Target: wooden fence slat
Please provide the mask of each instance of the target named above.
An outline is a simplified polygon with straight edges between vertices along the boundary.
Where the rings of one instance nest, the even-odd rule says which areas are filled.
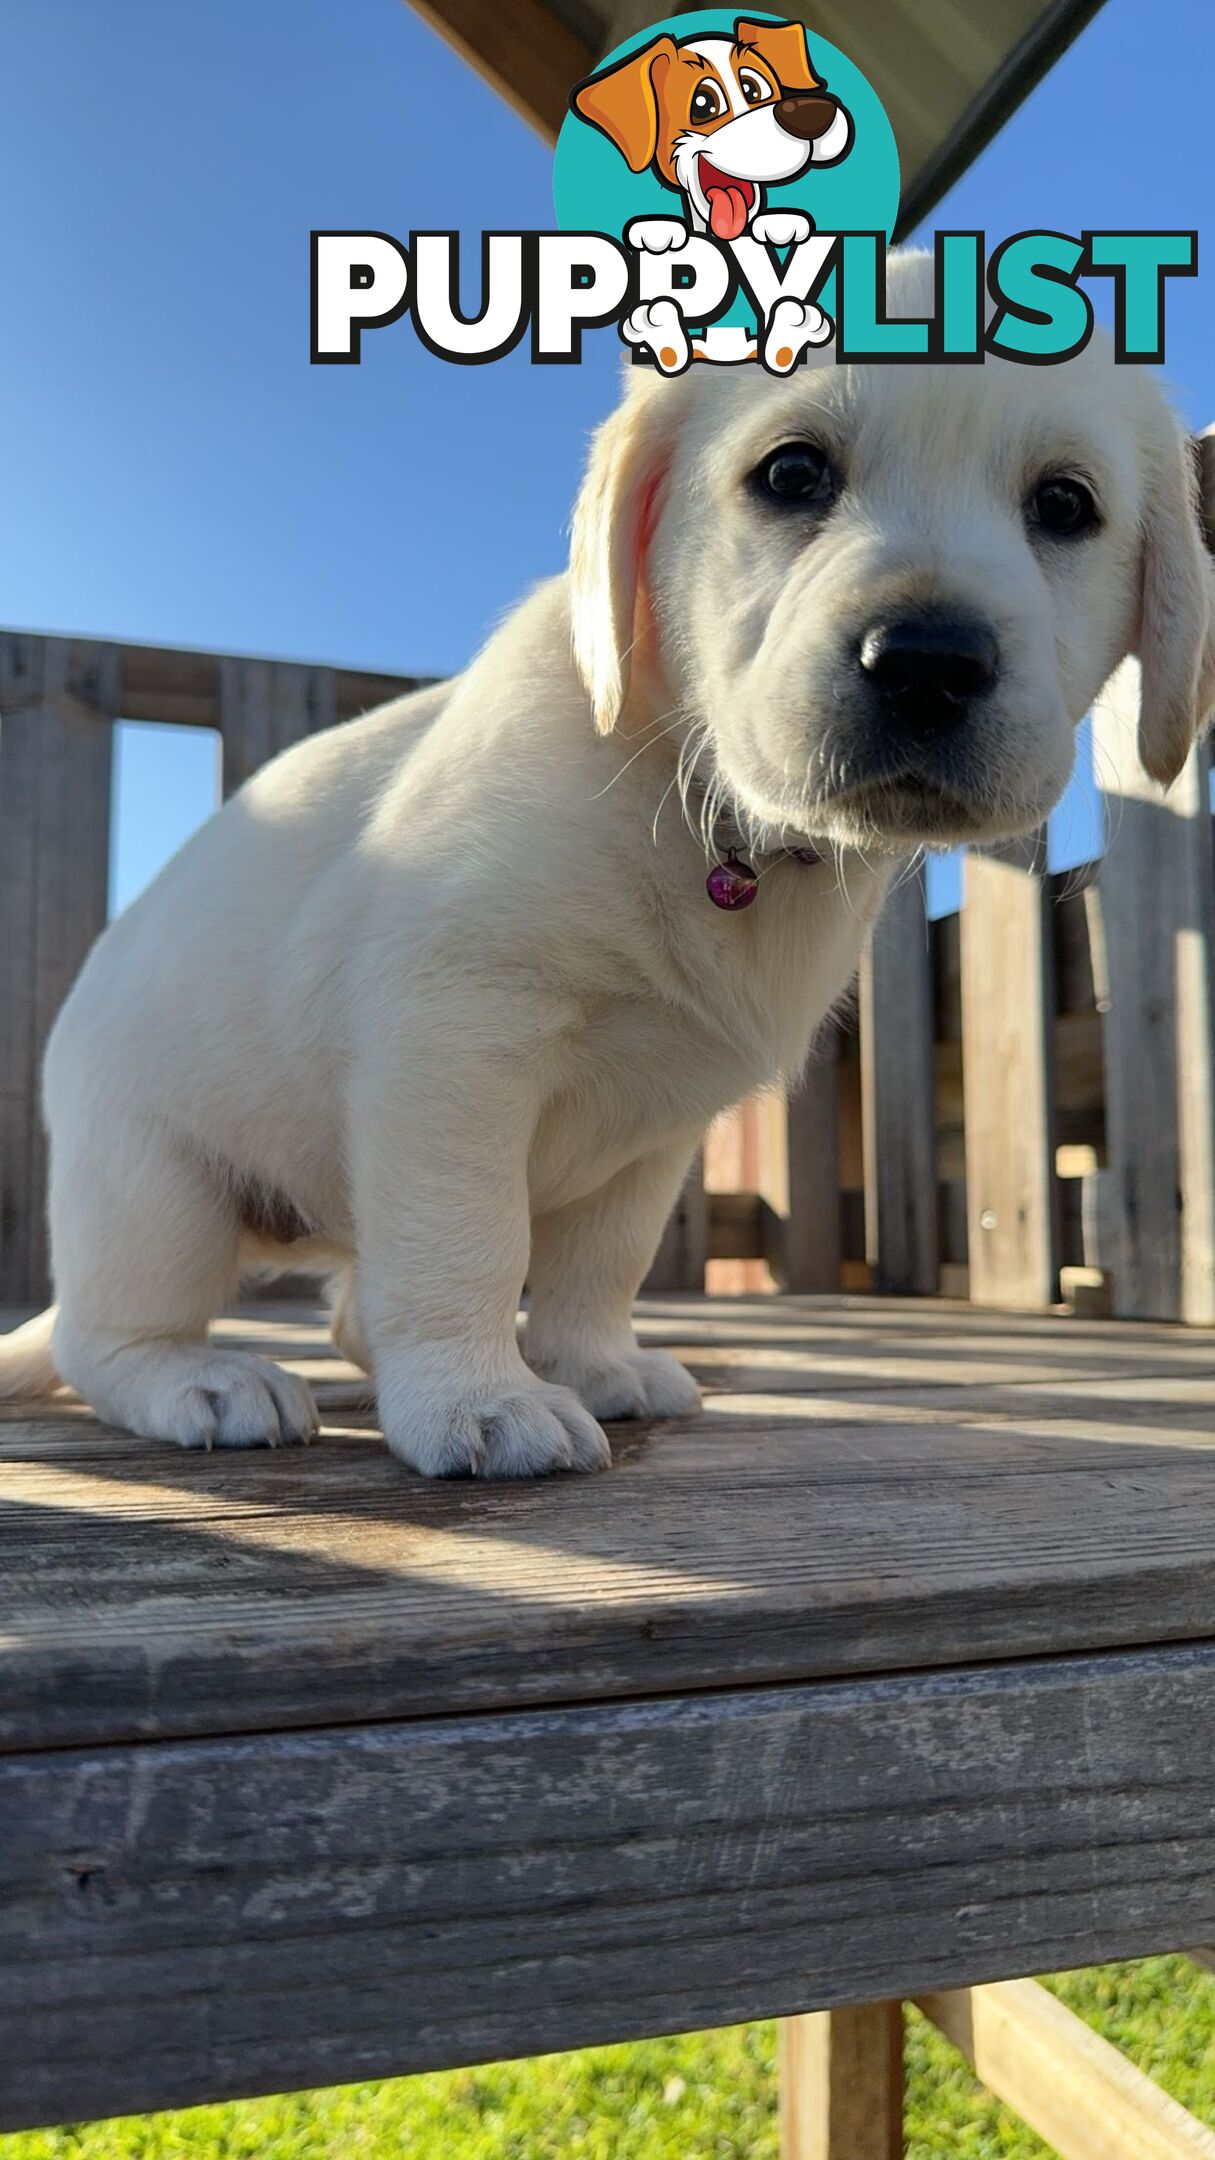
[[[787,1205],[780,1287],[792,1293],[827,1293],[839,1291],[841,1278],[841,1216],[839,1192],[839,1089],[838,1034],[833,1026],[823,1029],[799,1084],[790,1094],[787,1115]]]
[[[935,1138],[934,1013],[923,868],[902,880],[888,899],[862,960],[860,979],[860,1034],[866,1250],[874,1290],[933,1295],[939,1280],[938,1204]]]
[[[1065,2160],[1215,2160],[1215,2135],[1035,1980],[1018,1979],[995,1984],[916,1997],[917,2007],[956,2045],[980,2079]]]
[[[782,2020],[779,2027],[779,2081],[782,2160],[903,2160],[903,2012],[899,2001],[810,2013]]]
[[[51,1024],[107,914],[113,716],[120,701],[120,655],[117,647],[0,635],[0,1062],[0,1300],[37,1303],[46,1297],[49,1280],[46,1222],[46,1153],[39,1101],[41,1059]]]
[[[1199,744],[1165,800],[1140,769],[1136,747],[1139,687],[1137,662],[1129,661],[1110,679],[1093,719],[1097,779],[1106,797],[1109,832],[1101,882],[1108,1006],[1104,1021],[1104,1072],[1109,1169],[1106,1194],[1114,1311],[1122,1317],[1215,1321],[1215,1043],[1212,1026],[1212,951],[1215,940],[1215,868],[1212,861],[1209,751]]]
[[[225,797],[233,793],[260,767],[297,740],[335,723],[337,715],[335,671],[286,662],[224,657],[219,662],[220,731],[223,743],[223,786]]]
[[[1052,941],[1048,933],[1044,834],[989,850],[970,852],[965,861],[961,937],[964,1100],[970,1297],[980,1303],[1016,1308],[1050,1306],[1058,1295],[1059,1235],[1054,1153],[1054,998]]]

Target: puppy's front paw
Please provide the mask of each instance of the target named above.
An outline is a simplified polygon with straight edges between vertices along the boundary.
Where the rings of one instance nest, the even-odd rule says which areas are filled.
[[[607,1438],[574,1393],[525,1373],[516,1381],[470,1385],[455,1378],[445,1386],[425,1359],[399,1355],[377,1360],[377,1394],[381,1426],[392,1453],[425,1476],[496,1479],[541,1476],[557,1471],[592,1471],[611,1467]]]
[[[693,1414],[702,1405],[699,1387],[689,1372],[669,1352],[633,1350],[616,1355],[570,1353],[545,1363],[542,1368],[547,1376],[572,1390],[596,1417],[608,1420],[671,1417]]]
[[[807,239],[813,230],[813,221],[807,214],[795,209],[762,211],[752,219],[750,231],[757,240],[780,247],[796,245]]]
[[[626,230],[625,238],[628,245],[635,249],[657,254],[682,250],[688,241],[689,231],[681,220],[662,216],[651,216],[632,220]]]
[[[671,299],[661,299],[635,307],[621,325],[621,334],[627,343],[649,347],[661,372],[668,375],[680,374],[691,362],[691,350],[679,310]]]
[[[828,342],[833,334],[833,321],[814,303],[785,298],[776,303],[768,323],[763,345],[763,364],[772,373],[787,374],[796,366],[800,357],[808,348]]]

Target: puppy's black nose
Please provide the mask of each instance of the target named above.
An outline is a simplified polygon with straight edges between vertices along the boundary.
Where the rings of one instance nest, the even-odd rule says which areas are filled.
[[[998,672],[999,651],[995,634],[988,624],[976,618],[928,614],[877,621],[864,632],[859,648],[859,664],[875,688],[892,700],[914,701],[918,708],[937,708],[945,718],[966,701],[989,692]]]

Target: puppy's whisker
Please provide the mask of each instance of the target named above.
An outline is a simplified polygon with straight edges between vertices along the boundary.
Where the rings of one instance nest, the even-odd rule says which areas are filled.
[[[591,802],[600,800],[646,751],[674,732],[683,724],[682,715],[677,715],[670,725],[662,728],[656,733],[651,731],[648,738],[617,770],[603,787],[590,797]],[[657,720],[652,726],[652,730],[658,727]]]

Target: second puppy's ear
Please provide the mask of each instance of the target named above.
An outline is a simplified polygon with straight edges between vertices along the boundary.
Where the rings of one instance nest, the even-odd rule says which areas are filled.
[[[1139,756],[1148,775],[1167,787],[1177,778],[1215,703],[1215,567],[1205,548],[1194,456],[1178,430],[1171,426],[1165,442],[1153,447],[1142,527],[1141,604],[1137,649],[1141,665]]]
[[[658,146],[660,89],[678,48],[669,34],[663,34],[649,45],[630,54],[608,70],[588,77],[571,92],[570,107],[577,115],[609,137],[634,172],[644,171],[653,160]]]
[[[645,587],[645,568],[649,545],[661,511],[668,461],[672,385],[655,383],[636,388],[598,430],[573,517],[570,564],[573,646],[575,661],[590,699],[597,731],[610,734],[623,713],[639,642],[649,644],[653,630]]]

